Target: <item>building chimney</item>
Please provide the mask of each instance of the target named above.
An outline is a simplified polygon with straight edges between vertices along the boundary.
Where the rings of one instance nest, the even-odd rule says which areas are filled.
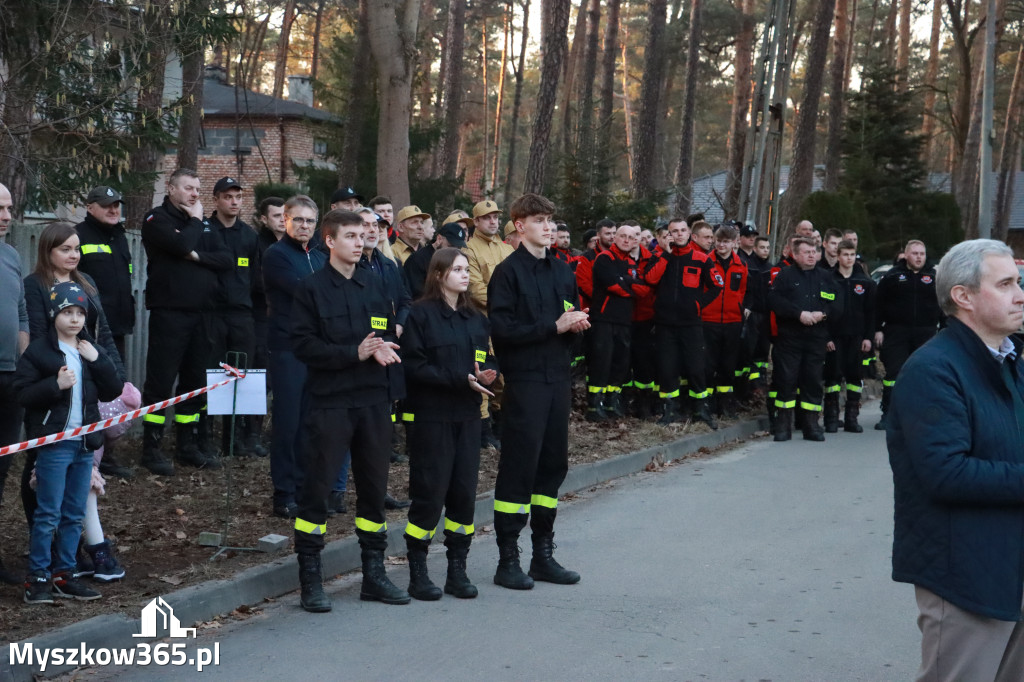
[[[312,107],[313,105],[313,94],[312,81],[311,77],[303,75],[288,75],[288,100],[296,102]]]
[[[227,73],[225,68],[221,64],[216,63],[206,65],[205,70],[205,78],[213,80],[223,84],[227,84]]]

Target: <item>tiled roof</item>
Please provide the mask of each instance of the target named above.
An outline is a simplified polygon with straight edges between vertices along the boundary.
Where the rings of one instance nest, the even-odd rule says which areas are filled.
[[[328,112],[314,108],[298,102],[282,99],[259,93],[239,89],[236,97],[236,89],[213,78],[207,78],[204,83],[203,102],[204,116],[234,116],[238,113],[254,116],[271,116],[277,118],[310,119],[324,121],[336,121],[336,117]]]

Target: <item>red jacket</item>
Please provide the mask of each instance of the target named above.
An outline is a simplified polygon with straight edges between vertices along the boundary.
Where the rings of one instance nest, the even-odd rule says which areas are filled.
[[[656,288],[655,309],[655,319],[657,324],[676,326],[701,325],[701,310],[717,296],[724,283],[705,255],[693,246],[693,241],[684,246],[673,246],[671,255],[665,254],[659,259],[653,261],[644,275],[646,283]]]
[[[701,316],[704,322],[724,324],[735,323],[742,323],[744,319],[743,310],[746,306],[745,301],[747,290],[748,268],[736,254],[731,255],[728,263],[724,263],[715,250],[708,258],[723,281],[724,287],[713,301],[702,309]]]
[[[646,292],[640,294],[634,303],[633,321],[638,322],[644,322],[652,320],[654,316],[655,287],[645,286]],[[657,259],[657,255],[653,254],[641,245],[638,257],[636,259],[638,267],[641,273],[646,272],[650,267],[653,261]],[[634,287],[635,292],[639,287]]]
[[[581,304],[585,310],[590,307],[593,296],[593,290],[592,267],[596,256],[604,250],[599,242],[594,250],[586,250],[579,258],[576,266],[575,273],[578,287],[580,294]]]

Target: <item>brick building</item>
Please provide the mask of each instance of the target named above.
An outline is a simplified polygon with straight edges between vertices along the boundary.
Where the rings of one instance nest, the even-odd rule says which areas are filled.
[[[200,197],[207,214],[212,210],[212,189],[217,179],[226,176],[236,177],[246,189],[242,217],[248,221],[255,212],[253,188],[256,184],[277,183],[298,184],[296,167],[314,166],[323,169],[334,169],[333,164],[325,160],[326,145],[321,141],[325,127],[340,124],[334,115],[309,106],[312,97],[307,78],[291,77],[288,84],[292,99],[281,99],[227,85],[217,76],[208,76],[204,82],[202,136],[198,153],[198,171],[202,189]],[[164,180],[177,166],[176,150],[168,150],[162,165],[164,175],[155,188],[154,205],[159,204],[164,196]]]

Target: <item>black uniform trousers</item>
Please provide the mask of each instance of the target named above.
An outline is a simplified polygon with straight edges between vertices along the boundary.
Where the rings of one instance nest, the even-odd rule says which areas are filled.
[[[805,333],[793,334],[780,334],[773,347],[773,386],[776,393],[775,406],[781,409],[792,409],[798,406],[807,411],[820,412],[823,408],[823,374],[826,351],[827,336],[817,330],[808,329]],[[799,404],[797,401],[799,388]]]
[[[655,337],[653,320],[635,321],[632,325],[632,335],[630,344],[632,375],[633,386],[638,389],[656,390],[657,366],[658,349]]]
[[[20,435],[22,427],[23,410],[17,398],[17,393],[13,385],[15,371],[0,371],[0,447],[11,445],[20,441]],[[11,454],[0,458],[0,503],[2,503],[3,491],[8,472],[15,456]]]
[[[862,391],[863,363],[864,354],[861,350],[862,337],[841,336],[834,339],[836,350],[831,352],[827,352],[824,371],[825,393],[841,393],[844,383],[847,390],[847,398],[859,400]]]
[[[529,519],[534,535],[544,535],[552,532],[557,510],[558,490],[568,472],[568,427],[571,405],[571,384],[569,380],[548,383],[507,379],[503,412],[502,452],[500,457],[495,490],[495,530],[498,538],[513,536],[517,537]]]
[[[443,507],[445,514],[445,531],[470,536],[475,532],[473,521],[475,508],[480,457],[480,438],[481,422],[479,417],[461,421],[415,421],[406,423],[409,458],[409,487],[411,502],[405,534],[415,539],[429,542],[435,532]]]
[[[325,543],[328,498],[345,458],[346,452],[351,450],[353,474],[357,492],[355,524],[360,543],[364,548],[379,549],[377,538],[382,539],[386,547],[386,521],[384,507],[390,461],[391,417],[389,403],[383,402],[369,407],[350,408],[312,407],[304,423],[309,434],[309,446],[305,454],[303,485],[298,497],[299,509],[295,525],[295,552],[301,554],[320,553]]]
[[[587,360],[588,393],[619,392],[628,379],[630,362],[631,326],[601,321],[595,321],[590,330],[590,353]]]
[[[932,326],[924,327],[901,325],[885,324],[883,343],[880,349],[880,357],[885,369],[885,377],[883,381],[883,397],[881,406],[883,413],[887,412],[891,390],[895,383],[900,370],[911,354],[934,336],[936,332],[936,328]]]
[[[686,379],[689,397],[698,400],[707,398],[709,393],[706,389],[706,369],[704,339],[702,325],[698,324],[685,326],[660,325],[656,324],[655,333],[659,356],[658,380],[660,387],[659,396],[663,398],[674,398],[680,396],[680,378]]]
[[[217,368],[221,362],[228,362],[227,353],[232,351],[246,354],[244,362],[243,370],[255,366],[255,335],[252,311],[244,309],[222,310],[211,316],[210,322],[211,336],[211,355],[208,367]],[[225,456],[228,452],[230,431],[231,415],[223,415],[223,443],[222,448]],[[249,423],[250,416],[237,416],[237,423],[241,426]]]
[[[743,326],[743,322],[727,323],[712,323],[704,322],[703,329],[706,350],[707,374],[706,385],[715,393],[727,394],[735,391],[739,356]]]
[[[149,405],[172,397],[177,378],[177,391],[181,394],[206,386],[206,371],[212,348],[210,336],[210,314],[197,311],[186,311],[170,309],[154,309],[150,311],[146,371],[146,377],[143,390],[143,404]],[[205,395],[175,405],[175,421],[179,423],[197,422],[206,401]],[[162,410],[143,416],[146,423],[164,424],[166,419]]]

